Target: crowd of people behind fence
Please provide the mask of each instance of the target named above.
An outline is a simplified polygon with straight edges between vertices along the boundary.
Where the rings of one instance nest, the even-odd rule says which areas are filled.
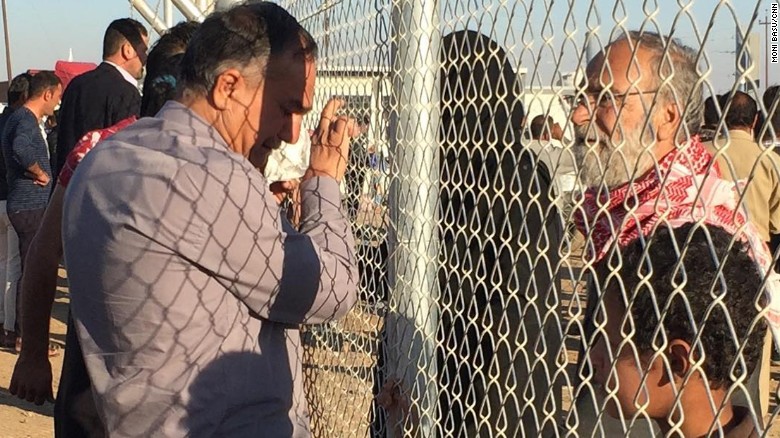
[[[48,338],[61,261],[67,270],[70,301],[63,366],[54,407],[56,437],[204,436],[311,436],[311,408],[304,379],[302,327],[342,319],[365,294],[388,300],[391,241],[356,242],[352,231],[364,184],[374,188],[377,206],[387,201],[386,183],[396,177],[373,145],[368,147],[369,182],[350,163],[350,141],[365,134],[365,124],[346,115],[341,98],[328,100],[314,126],[305,126],[304,116],[314,109],[318,46],[311,34],[282,7],[254,0],[208,16],[203,23],[183,22],[169,29],[149,48],[149,32],[131,18],[113,20],[104,33],[102,64],[65,85],[49,70],[12,78],[0,122],[0,343],[18,356],[8,390],[35,405],[54,401],[50,357],[61,353]],[[462,29],[442,37],[437,270],[435,364],[415,363],[423,370],[436,369],[433,407],[388,363],[405,354],[382,332],[374,370],[370,428],[357,434],[422,436],[427,426],[443,437],[600,436],[760,436],[772,421],[769,367],[780,329],[780,280],[773,255],[780,231],[780,86],[768,87],[760,105],[750,93],[736,90],[704,99],[696,52],[674,39],[647,31],[629,31],[617,37],[588,62],[567,122],[542,114],[527,120],[519,80],[503,47],[483,34]],[[297,144],[302,135],[310,137],[309,163],[299,178],[271,182],[264,176],[271,155],[284,143]],[[575,256],[583,272],[585,304],[564,320],[562,279],[579,280],[563,267]],[[579,340],[574,371],[566,368],[567,336]],[[572,228],[585,239],[582,253],[566,254]],[[393,304],[383,310],[386,322],[402,318]]]

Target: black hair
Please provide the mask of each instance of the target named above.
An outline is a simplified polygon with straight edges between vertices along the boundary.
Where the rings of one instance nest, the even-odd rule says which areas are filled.
[[[749,95],[740,91],[736,91],[733,96],[725,94],[718,97],[718,101],[721,109],[726,111],[725,119],[725,123],[728,129],[743,128],[749,128],[754,126],[758,112],[757,102]],[[727,109],[726,107],[729,102],[730,97],[730,105]]]
[[[141,117],[154,116],[166,102],[176,97],[179,82],[181,75],[181,62],[188,43],[199,26],[198,22],[181,22],[164,33],[154,45],[149,54],[146,66],[147,70],[144,82],[140,113]]]
[[[767,120],[771,125],[774,131],[775,136],[780,137],[780,103],[778,103],[774,111],[770,113],[771,109],[778,97],[780,90],[780,86],[774,85],[765,90],[762,98],[764,106],[767,112]]]
[[[62,84],[61,81],[53,71],[43,70],[45,71],[40,71],[31,77],[29,81],[29,90],[28,99],[36,98],[40,96],[45,92]]]
[[[109,25],[104,34],[103,47],[103,58],[105,59],[117,53],[125,42],[129,42],[133,47],[138,48],[144,45],[143,41],[143,37],[148,35],[146,28],[139,21],[129,18],[113,20]]]
[[[631,306],[633,340],[640,354],[654,353],[660,341],[677,339],[684,340],[692,346],[692,354],[703,359],[702,367],[712,388],[719,388],[729,383],[731,374],[751,373],[757,363],[766,331],[765,321],[757,316],[765,304],[761,274],[756,263],[749,255],[745,244],[735,239],[731,234],[719,227],[687,224],[673,229],[662,226],[644,241],[638,239],[622,250],[623,265],[620,273],[627,296],[635,298]],[[657,313],[663,309],[667,310],[660,321]],[[662,331],[657,333],[660,324]],[[732,327],[736,338],[732,336]],[[701,348],[694,345],[700,343]]]
[[[716,96],[709,96],[704,102],[703,127],[709,129],[716,129],[720,118],[720,111],[716,102]]]
[[[538,115],[533,118],[529,127],[531,135],[533,139],[541,139],[544,133],[551,134],[554,123],[552,118],[548,116],[542,115]]]
[[[184,54],[178,54],[166,59],[168,62],[165,71],[159,71],[156,76],[147,75],[144,82],[142,99],[140,113],[140,117],[150,117],[155,115],[167,101],[175,98],[177,94],[177,87],[180,75],[180,64]]]
[[[9,84],[7,92],[7,102],[9,106],[17,106],[22,104],[29,98],[30,83],[31,75],[27,73],[23,73],[13,78]]]
[[[245,69],[249,67],[258,67],[260,75],[265,76],[269,62],[292,50],[296,50],[307,59],[315,59],[317,55],[317,45],[309,33],[298,22],[294,17],[281,7],[273,3],[263,1],[243,4],[225,11],[212,13],[201,25],[192,38],[182,61],[182,85],[184,89],[203,95],[209,92],[219,74],[227,68]]]
[[[164,33],[160,37],[154,44],[148,54],[146,65],[146,75],[155,77],[160,75],[157,70],[165,69],[167,65],[167,59],[173,56],[184,53],[190,40],[198,28],[201,23],[192,21],[183,21],[170,28]]]

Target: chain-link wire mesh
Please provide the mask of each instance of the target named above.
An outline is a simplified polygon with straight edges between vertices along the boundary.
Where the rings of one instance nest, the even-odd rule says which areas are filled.
[[[778,165],[772,123],[749,124],[742,135],[727,115],[743,91],[757,102],[757,117],[771,119],[778,99],[760,99],[778,72],[755,42],[762,18],[771,28],[771,2],[702,1],[658,2],[602,1],[407,1],[293,0],[280,2],[311,31],[320,44],[317,100],[343,95],[348,101],[346,112],[368,123],[367,135],[352,147],[350,178],[343,188],[356,239],[361,279],[359,304],[343,321],[305,328],[305,378],[315,436],[648,436],[654,434],[692,434],[692,420],[714,434],[735,430],[731,414],[771,437],[778,410],[776,380],[769,377],[770,341],[762,318],[773,288],[764,245],[776,234]],[[750,253],[763,262],[760,273],[739,270],[737,249],[748,243]],[[706,96],[721,96],[713,121],[702,119]],[[632,30],[627,48],[609,44]],[[716,157],[717,166],[700,160],[702,148]],[[740,182],[735,191],[719,182],[721,178]],[[690,406],[710,413],[700,417]]]
[[[769,36],[777,6],[724,0],[633,3],[629,1],[292,0],[281,3],[313,34],[319,45],[315,110],[337,95],[362,132],[353,142],[339,209],[335,184],[328,178],[308,180],[291,212],[300,230],[283,218],[256,166],[226,148],[226,132],[172,103],[155,118],[143,119],[89,153],[69,189],[63,220],[66,256],[74,292],[73,309],[102,420],[115,435],[174,434],[186,430],[236,436],[261,422],[280,435],[331,437],[400,436],[447,437],[595,436],[774,436],[778,391],[770,369],[773,329],[778,329],[780,284],[771,250],[780,229],[780,162],[775,155],[779,94],[764,90],[777,70],[769,65],[761,83],[754,37],[764,5]],[[293,64],[266,89],[271,102],[281,93],[305,95],[308,63]],[[264,121],[256,94],[252,99],[244,115]],[[286,179],[285,170],[302,173],[305,153],[272,179]],[[240,16],[227,24],[236,35],[251,25]],[[302,134],[323,122],[314,115],[305,119]],[[98,248],[96,262],[85,256]]]

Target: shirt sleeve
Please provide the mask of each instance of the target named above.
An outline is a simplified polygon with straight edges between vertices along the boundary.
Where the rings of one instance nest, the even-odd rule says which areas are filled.
[[[208,222],[203,244],[194,256],[198,263],[259,317],[283,324],[316,324],[343,317],[355,303],[358,278],[354,252],[354,242],[349,223],[341,210],[339,186],[335,179],[320,177],[307,180],[301,186],[302,208],[301,232],[297,231],[280,215],[280,211],[259,173],[256,177],[249,177],[249,184],[223,184],[217,191],[206,189],[206,193],[212,193],[213,220]]]
[[[27,169],[38,162],[38,155],[36,154],[33,136],[40,133],[39,127],[33,122],[26,119],[21,119],[13,134],[11,141],[11,153],[14,160],[25,169]]]

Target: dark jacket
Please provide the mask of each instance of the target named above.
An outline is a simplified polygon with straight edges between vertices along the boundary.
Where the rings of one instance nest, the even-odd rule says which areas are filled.
[[[92,130],[101,129],[111,126],[133,115],[139,116],[141,97],[138,89],[128,82],[115,67],[104,62],[95,69],[74,78],[67,87],[62,99],[58,123],[57,155],[55,177],[63,167],[68,154],[83,135]]]

